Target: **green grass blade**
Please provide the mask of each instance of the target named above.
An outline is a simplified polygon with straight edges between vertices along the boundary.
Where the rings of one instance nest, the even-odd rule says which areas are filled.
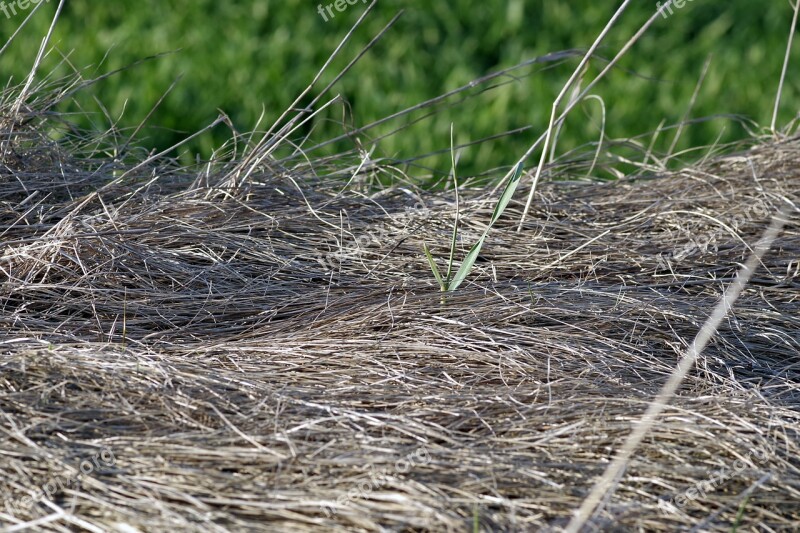
[[[522,163],[519,163],[515,172],[506,186],[495,208],[489,224],[489,227],[495,223],[497,219],[499,219],[505,209],[513,196],[521,177],[523,168]],[[488,226],[486,231],[488,232]]]
[[[457,240],[459,221],[459,207],[458,185],[456,171],[456,162],[454,149],[453,130],[453,126],[451,122],[450,134],[451,154],[452,175],[455,195],[455,220],[451,240],[451,245],[447,271],[444,284],[449,285],[451,279],[452,269],[457,244]]]
[[[518,185],[522,172],[522,164],[517,165],[517,169],[503,191],[491,219],[489,224],[479,239],[470,250],[452,280],[447,286],[446,290],[453,291],[462,283],[471,270],[481,249],[489,230],[496,221],[500,217],[510,201]]]
[[[465,257],[459,269],[456,273],[448,287],[447,291],[454,291],[463,281],[470,272],[479,253],[485,239],[485,233],[469,251]]]
[[[743,516],[746,506],[749,500],[749,494],[741,504],[738,511],[736,518],[731,530],[731,533],[737,533],[739,525]]]
[[[447,287],[444,282],[433,258],[426,244],[423,242],[423,249],[430,266],[432,272],[434,276],[439,284],[442,291],[446,291]]]

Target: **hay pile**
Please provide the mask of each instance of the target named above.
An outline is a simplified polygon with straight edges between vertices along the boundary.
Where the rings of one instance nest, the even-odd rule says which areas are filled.
[[[776,210],[787,202],[800,203],[800,141],[767,144],[675,173],[632,177],[613,182],[551,182],[541,186],[523,232],[515,232],[527,190],[523,188],[487,241],[474,272],[456,293],[443,301],[420,248],[426,241],[443,267],[454,212],[453,195],[396,188],[368,196],[315,177],[310,167],[262,166],[244,181],[237,163],[205,171],[73,157],[22,124],[4,124],[0,173],[0,422],[0,527],[19,529],[109,531],[346,530],[527,531],[563,528],[666,378]],[[800,528],[800,237],[795,215],[738,303],[592,525],[603,530],[731,530],[783,531]],[[495,197],[477,189],[463,192],[461,258],[488,221]]]

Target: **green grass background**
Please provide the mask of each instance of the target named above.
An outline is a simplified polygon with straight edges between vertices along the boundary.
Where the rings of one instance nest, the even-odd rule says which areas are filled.
[[[306,0],[145,0],[137,2],[68,1],[53,38],[54,47],[41,70],[56,77],[68,73],[67,62],[88,78],[129,65],[142,58],[167,51],[174,53],[140,64],[81,92],[65,110],[88,112],[88,117],[74,119],[84,126],[104,130],[111,126],[96,102],[100,101],[119,128],[133,128],[141,121],[174,80],[182,78],[148,122],[139,139],[145,147],[164,149],[211,122],[221,108],[241,132],[253,129],[263,109],[270,124],[305,87],[366,6],[359,2],[326,23],[316,9],[320,3]],[[400,9],[405,11],[395,26],[334,88],[349,104],[334,106],[300,134],[322,141],[453,89],[489,72],[550,52],[588,47],[621,2],[578,0],[567,2],[511,0],[382,0],[320,82],[322,88]],[[706,58],[711,57],[710,69],[691,117],[736,113],[763,125],[769,124],[792,14],[788,1],[695,0],[658,22],[596,91],[606,104],[608,137],[630,137],[654,130],[663,121],[675,124],[683,117]],[[573,59],[561,64],[542,65],[517,71],[518,78],[486,92],[472,91],[473,97],[380,141],[373,156],[406,159],[449,147],[449,124],[454,123],[457,143],[465,143],[517,128],[530,127],[522,133],[480,144],[462,152],[461,171],[475,173],[512,163],[546,127],[552,101],[579,60]],[[19,82],[28,70],[58,2],[50,0],[0,59],[5,83]],[[567,121],[558,149],[565,150],[599,139],[600,112],[596,101],[579,108]],[[748,134],[735,120],[717,119],[688,128],[678,148],[735,140]],[[609,59],[656,8],[655,2],[639,0],[630,8],[599,53]],[[208,156],[231,135],[227,128],[220,126],[184,147],[183,160]],[[791,68],[779,121],[784,125],[798,113],[798,70]],[[448,168],[448,155],[420,159],[410,170],[415,175]],[[379,137],[424,115],[420,113],[369,132],[361,141]],[[23,20],[27,12],[8,18],[0,14],[3,42]],[[673,136],[662,134],[655,148],[665,151]],[[316,153],[353,148],[348,140]],[[597,73],[604,63],[596,60],[590,73]]]

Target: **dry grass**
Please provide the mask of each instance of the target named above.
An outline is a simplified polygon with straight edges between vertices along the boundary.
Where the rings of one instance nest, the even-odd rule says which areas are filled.
[[[109,177],[137,165],[74,156],[40,136],[38,125],[3,120],[0,172],[0,490],[0,526],[58,531],[395,530],[471,531],[477,521],[482,530],[518,531],[563,528],[652,399],[775,211],[787,202],[800,202],[800,140],[774,142],[671,174],[633,176],[613,182],[549,182],[540,184],[522,232],[515,231],[528,191],[526,182],[487,240],[474,273],[444,302],[421,251],[423,241],[434,244],[434,257],[448,255],[454,195],[397,188],[369,197],[315,177],[309,167],[262,166],[243,183],[225,178],[238,169],[235,162],[208,174],[168,166],[142,165],[117,184]],[[800,528],[800,235],[797,212],[655,429],[638,450],[616,491],[591,526],[606,530],[722,530],[785,531]],[[462,192],[462,249],[476,241],[492,213],[493,199],[481,190]],[[105,455],[84,475],[77,469],[103,449]],[[679,498],[698,484],[702,491],[694,498]]]

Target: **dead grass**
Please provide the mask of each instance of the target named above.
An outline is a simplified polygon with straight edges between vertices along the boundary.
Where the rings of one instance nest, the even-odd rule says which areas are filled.
[[[262,165],[243,182],[232,179],[237,161],[205,173],[154,162],[151,166],[80,157],[43,138],[36,120],[3,119],[0,173],[0,465],[1,525],[11,531],[32,527],[53,531],[400,530],[469,531],[476,521],[482,530],[558,530],[570,518],[674,367],[775,210],[800,200],[800,140],[767,143],[675,173],[636,175],[613,182],[548,182],[540,184],[521,233],[516,231],[528,180],[487,239],[474,273],[444,303],[421,250],[425,240],[438,258],[448,255],[454,195],[397,188],[370,197],[317,177],[309,166]],[[741,510],[739,530],[784,531],[800,528],[800,236],[795,209],[793,218],[674,400],[638,452],[592,527],[608,530],[731,530]],[[462,192],[461,256],[488,223],[494,201],[484,190]],[[79,465],[103,451],[114,456],[81,475]],[[121,183],[109,177],[129,170]],[[702,493],[681,499],[696,486]]]

